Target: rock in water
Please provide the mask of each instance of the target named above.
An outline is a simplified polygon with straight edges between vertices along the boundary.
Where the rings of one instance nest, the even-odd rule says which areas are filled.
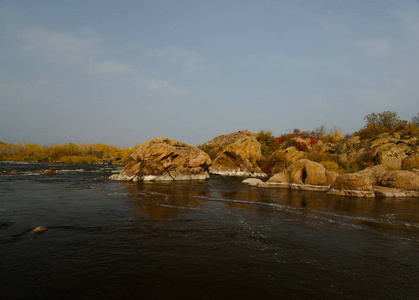
[[[257,176],[264,177],[268,176],[257,166],[257,160],[262,157],[260,144],[255,137],[251,136],[238,139],[233,143],[227,146],[221,154],[217,156],[209,170],[211,174],[216,174],[228,176]]]
[[[169,181],[180,180],[203,179],[209,178],[208,169],[211,164],[211,160],[205,152],[193,146],[168,138],[158,137],[141,145],[139,151],[131,155],[131,160],[119,174],[112,175],[109,179],[127,181]]]
[[[52,176],[57,174],[56,171],[52,170],[46,170],[41,174],[45,175]]]
[[[35,228],[30,231],[34,233],[39,233],[43,232],[47,230],[46,228],[42,226],[39,226]]]

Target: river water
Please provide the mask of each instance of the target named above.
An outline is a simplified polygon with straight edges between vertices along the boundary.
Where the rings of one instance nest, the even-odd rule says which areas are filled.
[[[323,193],[249,187],[241,182],[244,178],[226,178],[214,176],[205,181],[160,183],[127,183],[107,180],[108,176],[117,172],[118,168],[113,166],[0,162],[0,298],[5,299],[419,299],[419,199],[365,199],[331,196]],[[52,176],[41,175],[38,170],[55,169],[58,175]],[[38,225],[48,229],[41,233],[29,232]]]

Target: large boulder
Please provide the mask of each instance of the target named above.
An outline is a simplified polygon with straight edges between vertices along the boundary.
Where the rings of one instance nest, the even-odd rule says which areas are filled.
[[[347,196],[364,197],[375,197],[373,189],[373,185],[374,181],[372,178],[371,174],[367,172],[363,173],[357,172],[359,173],[348,173],[339,175],[334,183],[329,190],[327,194]]]
[[[237,140],[233,143],[227,146],[221,154],[216,157],[209,169],[210,173],[228,176],[259,176],[264,177],[268,176],[257,166],[257,160],[262,157],[260,143],[252,136],[248,136]]]
[[[404,190],[408,190],[419,191],[419,177],[416,173],[408,171],[398,170],[390,171],[385,174],[380,180],[380,185],[382,186]]]
[[[319,163],[313,162],[307,159],[301,159],[293,164],[288,168],[286,170],[290,179],[290,183],[302,184],[317,185],[323,185],[321,186],[327,185],[327,181],[326,170],[324,166]]]
[[[383,164],[389,168],[394,170],[401,169],[403,160],[407,157],[405,152],[409,147],[405,144],[400,145],[392,143],[382,145],[377,148],[378,149],[375,160],[380,164]]]
[[[311,161],[307,159],[302,159],[295,162],[284,171],[273,176],[269,179],[267,183],[258,185],[262,187],[276,187],[297,189],[299,190],[322,191],[326,191],[337,176],[334,173],[328,172],[322,164]]]
[[[209,177],[208,173],[208,169],[211,164],[211,160],[207,154],[196,147],[168,138],[158,137],[141,145],[139,151],[131,155],[131,160],[119,174],[112,175],[109,179],[128,181],[169,181],[178,180],[205,179]]]
[[[378,185],[381,178],[388,172],[388,168],[385,165],[381,164],[382,165],[377,165],[370,167],[367,168],[356,173],[361,174],[365,174],[369,176],[370,178],[371,183],[373,186]]]

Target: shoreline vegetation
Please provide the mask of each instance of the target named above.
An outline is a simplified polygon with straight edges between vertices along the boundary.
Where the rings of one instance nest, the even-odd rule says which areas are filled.
[[[252,133],[260,144],[261,156],[252,161],[253,165],[259,168],[270,177],[283,171],[297,160],[304,158],[322,164],[326,170],[341,173],[353,173],[380,163],[377,157],[378,144],[386,144],[381,139],[393,140],[395,146],[407,142],[413,152],[417,153],[419,148],[419,113],[409,122],[405,120],[401,120],[396,112],[386,111],[381,113],[371,113],[365,117],[366,123],[361,129],[351,134],[345,134],[336,126],[328,131],[323,125],[312,131],[302,131],[295,129],[290,132],[281,134],[277,138],[268,130],[262,130],[258,133]],[[128,148],[123,148],[102,144],[68,143],[45,146],[21,143],[9,144],[0,141],[0,161],[17,161],[79,163],[91,164],[98,163],[125,165],[130,162],[130,156],[141,147],[137,144]],[[197,147],[209,155],[213,162],[233,141],[222,140],[230,135],[223,135]],[[416,163],[402,165],[401,169],[408,170],[417,168]]]
[[[125,148],[102,144],[90,144],[80,143],[76,144],[72,143],[54,144],[47,146],[42,146],[35,144],[29,144],[21,143],[11,144],[0,142],[0,161],[16,161],[39,162],[51,162],[89,164],[109,164],[124,165],[129,162],[130,155],[140,146],[136,145],[128,148]]]

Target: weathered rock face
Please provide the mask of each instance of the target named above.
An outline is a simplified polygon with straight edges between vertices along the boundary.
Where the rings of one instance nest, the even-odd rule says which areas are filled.
[[[419,194],[419,176],[413,172],[397,170],[389,171],[385,165],[377,165],[363,170],[359,172],[343,174],[339,175],[332,187],[328,192],[329,194],[360,197],[417,197]]]
[[[348,196],[363,197],[375,197],[375,192],[374,186],[377,185],[381,177],[387,173],[387,167],[383,165],[379,165],[370,167],[356,173],[348,173],[339,175],[336,179],[335,183],[331,187],[331,188],[328,192],[329,194],[338,195]]]
[[[413,172],[400,170],[395,171],[391,171],[386,173],[380,180],[380,185],[387,187],[395,188],[403,190],[410,190],[419,191],[419,176]]]
[[[289,167],[286,171],[289,175],[290,183],[304,184],[315,185],[327,185],[326,169],[320,163],[316,163],[311,161],[307,159],[301,159]]]
[[[213,162],[209,169],[210,173],[228,176],[257,176],[266,177],[266,174],[258,167],[256,162],[261,156],[261,146],[254,136],[250,137],[244,137],[227,146],[224,150]]]
[[[290,166],[283,172],[276,174],[263,184],[259,184],[260,187],[273,187],[297,189],[301,190],[320,191],[326,191],[339,174],[327,171],[322,164],[311,161],[307,159],[301,159]]]
[[[345,191],[346,190],[351,190],[372,191],[373,189],[371,177],[368,173],[347,173],[345,174],[341,174],[336,180],[332,187],[337,190]]]
[[[257,135],[258,134],[249,131],[245,129],[245,130],[240,131],[232,133],[225,135],[221,135],[214,138],[207,142],[202,145],[204,147],[224,147],[234,143],[236,141],[242,138],[249,137],[256,137]]]
[[[281,151],[280,156],[284,157],[284,159],[288,162],[293,163],[305,157],[306,153],[302,151],[298,151],[295,146],[291,146]]]
[[[402,146],[391,143],[390,144],[386,144],[378,147],[378,151],[376,156],[376,160],[379,164],[383,164],[391,169],[396,170],[401,168],[402,164],[402,161],[408,156],[404,153],[408,148],[408,147],[404,145]]]
[[[138,152],[132,154],[130,163],[126,165],[120,174],[112,175],[109,179],[128,181],[150,181],[154,180],[159,181],[188,180],[195,179],[205,179],[209,177],[208,172],[208,168],[211,164],[211,160],[207,154],[196,147],[183,143],[177,141],[173,139],[159,137],[152,140],[141,145]]]
[[[371,183],[373,186],[378,185],[379,182],[381,177],[382,177],[388,172],[388,168],[384,165],[378,165],[370,167],[369,167],[365,169],[358,172],[356,173],[361,174],[365,174],[369,176],[371,181]]]

